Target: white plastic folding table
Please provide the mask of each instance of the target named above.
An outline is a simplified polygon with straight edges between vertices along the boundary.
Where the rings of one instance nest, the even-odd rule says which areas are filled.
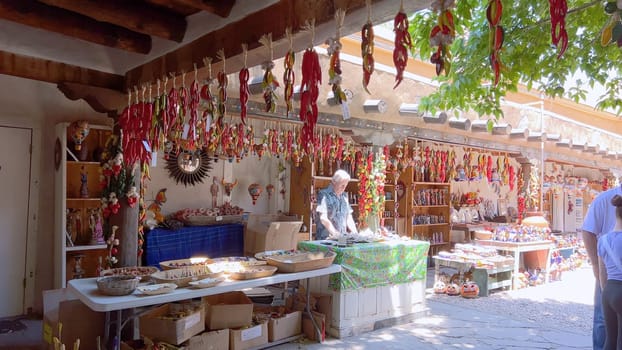
[[[235,281],[225,281],[215,287],[199,289],[185,288],[179,288],[170,293],[157,295],[143,295],[138,292],[123,296],[107,296],[98,291],[95,278],[75,279],[68,281],[68,287],[76,296],[80,300],[91,309],[98,312],[106,312],[104,336],[104,344],[108,344],[110,326],[115,323],[115,336],[116,342],[112,342],[112,348],[118,347],[118,343],[121,338],[121,330],[128,320],[139,315],[132,315],[123,320],[123,311],[141,307],[155,306],[160,304],[196,298],[245,289],[306,279],[308,284],[310,278],[323,276],[341,272],[341,265],[334,264],[324,268],[294,273],[278,273],[271,276],[249,280]],[[309,306],[310,294],[310,289],[306,287],[307,299],[306,311],[310,317],[321,342],[320,330],[313,317]],[[116,314],[112,320],[112,313]]]

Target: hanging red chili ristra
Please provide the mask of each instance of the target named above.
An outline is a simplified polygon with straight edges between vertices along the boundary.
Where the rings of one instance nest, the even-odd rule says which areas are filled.
[[[249,96],[249,87],[248,83],[249,79],[249,72],[248,68],[244,67],[239,73],[239,80],[240,86],[239,90],[240,98],[240,114],[241,120],[244,125],[246,124],[247,108],[247,104]]]
[[[318,111],[317,102],[319,95],[319,86],[321,83],[321,78],[322,74],[318,54],[311,48],[309,48],[303,53],[302,66],[300,115],[300,120],[303,121],[303,127],[301,133],[302,149],[309,155],[318,149],[311,151],[315,142],[315,126],[317,122]]]
[[[551,25],[551,31],[552,43],[560,50],[557,57],[559,60],[566,50],[568,43],[568,36],[567,32],[565,28],[565,18],[567,14],[568,9],[566,0],[549,0],[550,9]]]
[[[203,99],[205,104],[205,109],[202,115],[201,122],[202,127],[202,131],[203,145],[207,147],[210,142],[210,129],[213,119],[215,111],[215,107],[213,97],[211,93],[210,89],[211,75],[201,89],[200,94],[201,99]]]
[[[284,68],[285,68],[283,76],[284,86],[284,99],[286,104],[287,114],[293,111],[293,103],[292,105],[294,88],[295,78],[294,68],[295,58],[295,53],[293,50],[289,50],[285,56],[284,61]]]
[[[397,73],[396,73],[394,89],[403,81],[403,73],[406,68],[409,55],[408,51],[413,48],[410,35],[408,31],[409,24],[407,15],[404,12],[402,7],[394,19],[394,28],[395,36],[393,56],[393,60]]]
[[[165,131],[165,136],[171,141],[176,142],[177,140],[173,132],[174,124],[178,118],[179,98],[178,90],[174,86],[169,92],[168,96],[167,113],[167,122],[166,124],[167,128]]]
[[[361,38],[362,36],[361,46],[361,50],[363,74],[363,86],[366,92],[370,93],[368,89],[368,85],[370,81],[371,76],[374,71],[374,60],[373,56],[374,50],[374,36],[373,25],[371,21],[369,21],[362,27]]]
[[[488,5],[486,13],[490,28],[490,48],[491,52],[489,58],[494,77],[494,86],[498,84],[500,78],[501,64],[499,54],[503,44],[504,38],[504,28],[499,24],[502,16],[503,4],[502,6],[501,0],[491,0]]]

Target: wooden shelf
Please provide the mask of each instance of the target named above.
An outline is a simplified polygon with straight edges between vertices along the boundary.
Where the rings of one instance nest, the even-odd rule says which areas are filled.
[[[103,244],[99,245],[84,245],[70,246],[66,247],[66,251],[68,252],[79,251],[96,250],[103,249],[107,249],[107,245],[106,244]]]
[[[432,247],[439,246],[443,246],[448,245],[451,243],[449,242],[439,242],[435,243],[430,243],[430,246],[434,246]]]
[[[67,201],[101,201],[101,198],[97,197],[99,198],[92,197],[86,198],[79,198],[81,197],[73,198],[69,197],[68,196]]]
[[[435,224],[423,224],[411,225],[414,227],[422,227],[439,226],[445,226],[450,224],[448,223],[437,223]]]

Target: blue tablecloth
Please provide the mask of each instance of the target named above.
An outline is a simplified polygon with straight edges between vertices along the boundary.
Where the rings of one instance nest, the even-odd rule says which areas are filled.
[[[164,261],[189,258],[195,256],[206,256],[212,258],[232,256],[243,256],[243,248],[244,242],[243,238],[244,228],[243,224],[224,224],[226,225],[202,226],[184,227],[177,230],[172,230],[161,228],[155,228],[147,233],[145,239],[145,258],[144,265],[159,267],[159,262]]]

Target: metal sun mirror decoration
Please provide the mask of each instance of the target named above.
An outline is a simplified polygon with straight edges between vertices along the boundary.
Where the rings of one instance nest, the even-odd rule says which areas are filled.
[[[199,183],[203,183],[203,179],[209,176],[208,174],[211,169],[210,158],[204,150],[188,151],[182,150],[178,152],[173,151],[169,152],[166,162],[166,168],[169,172],[169,176],[175,180],[177,184],[183,183],[186,186],[193,186]]]

